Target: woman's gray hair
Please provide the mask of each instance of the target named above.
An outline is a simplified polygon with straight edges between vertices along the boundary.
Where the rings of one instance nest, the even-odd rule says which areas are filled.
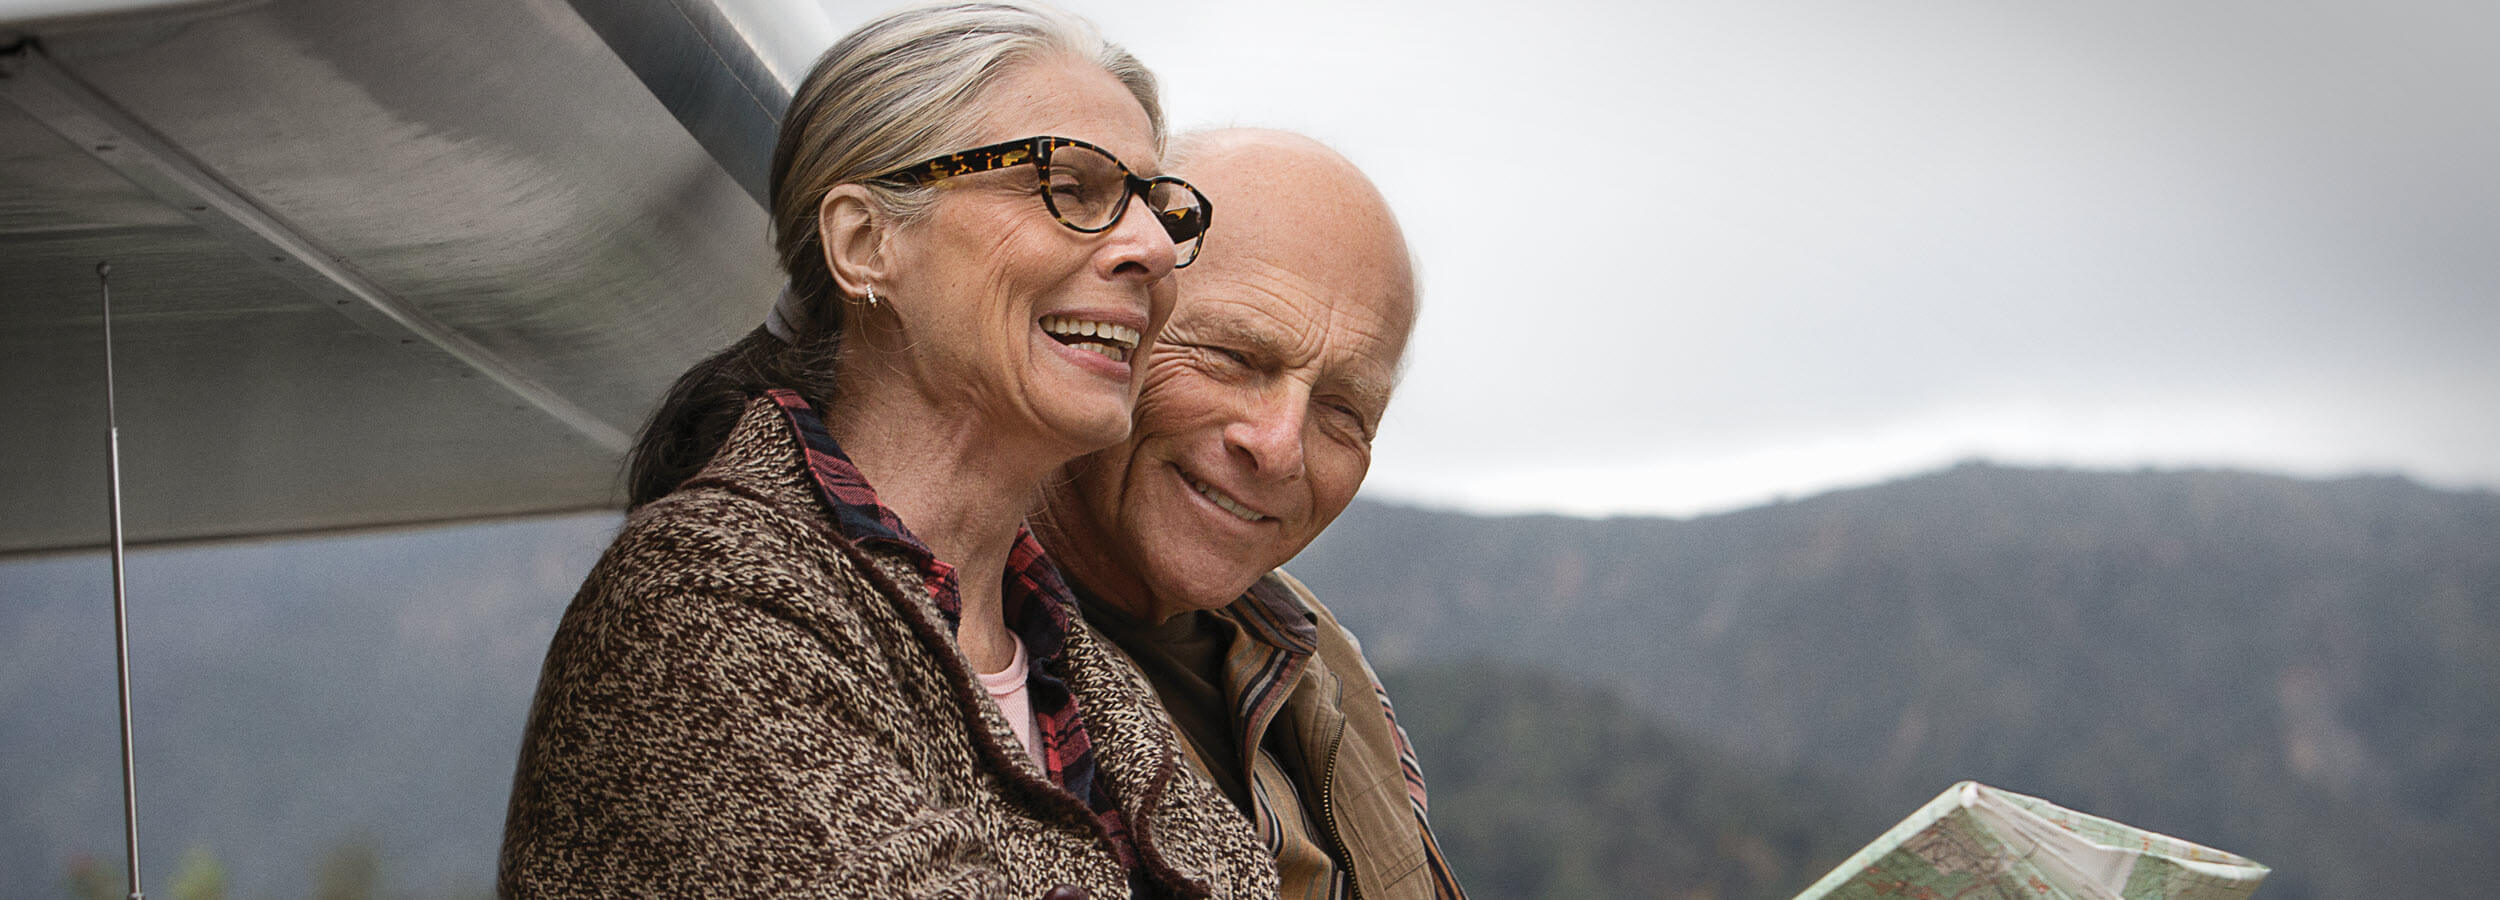
[[[847,35],[822,55],[793,97],[775,153],[770,194],[776,246],[789,283],[799,320],[787,323],[804,338],[838,330],[841,302],[823,258],[816,214],[825,194],[838,185],[861,182],[882,214],[905,226],[925,214],[935,194],[932,187],[869,183],[862,180],[967,146],[983,110],[978,101],[988,87],[1026,63],[1058,56],[1090,60],[1123,83],[1145,109],[1159,149],[1164,130],[1155,77],[1126,50],[1105,40],[1087,20],[1042,3],[997,0],[907,7],[881,16]]]
[[[988,88],[1028,63],[1065,58],[1089,60],[1124,84],[1147,114],[1159,154],[1165,130],[1154,76],[1127,51],[1104,40],[1089,22],[1033,0],[989,0],[908,7],[879,16],[837,41],[814,65],[785,112],[771,170],[769,197],[775,247],[788,278],[785,296],[775,306],[773,329],[759,328],[680,376],[638,439],[628,462],[628,503],[637,506],[664,495],[702,468],[729,434],[750,396],[770,387],[794,390],[821,409],[834,402],[846,298],[840,296],[824,257],[817,212],[826,194],[841,184],[861,183],[876,209],[894,225],[908,225],[925,215],[934,199],[933,189],[866,182],[871,177],[966,147],[985,111],[981,102]]]

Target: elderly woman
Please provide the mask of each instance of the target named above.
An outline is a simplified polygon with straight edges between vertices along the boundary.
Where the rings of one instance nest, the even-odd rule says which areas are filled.
[[[685,374],[635,449],[630,519],[566,612],[549,650],[516,776],[500,870],[505,895],[935,896],[970,897],[1273,896],[1272,862],[1225,799],[1179,763],[1174,736],[1128,671],[1072,617],[1071,595],[1021,524],[1044,479],[1066,461],[1124,438],[1136,395],[1131,360],[1171,307],[1167,274],[1190,261],[1212,210],[1193,187],[1153,173],[1162,126],[1151,74],[1079,20],[1045,7],[989,3],[908,9],[879,18],[834,45],[799,89],[776,149],[771,193],[778,251],[791,285],[763,328]]]

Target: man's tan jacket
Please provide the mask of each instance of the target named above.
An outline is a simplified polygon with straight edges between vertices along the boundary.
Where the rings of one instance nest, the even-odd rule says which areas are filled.
[[[1429,830],[1423,778],[1411,745],[1395,722],[1389,699],[1355,639],[1301,582],[1277,569],[1215,616],[1234,631],[1224,663],[1223,687],[1241,743],[1225,750],[1242,758],[1252,797],[1254,829],[1277,857],[1283,897],[1287,900],[1463,898]],[[1193,767],[1204,775],[1203,752],[1185,735],[1181,743]]]

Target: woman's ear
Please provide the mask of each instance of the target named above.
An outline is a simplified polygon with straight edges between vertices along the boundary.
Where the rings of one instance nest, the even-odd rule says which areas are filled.
[[[825,195],[818,208],[818,228],[826,264],[838,288],[846,298],[861,298],[871,286],[890,283],[885,241],[890,232],[888,218],[877,214],[876,207],[865,187],[853,183],[836,186]]]

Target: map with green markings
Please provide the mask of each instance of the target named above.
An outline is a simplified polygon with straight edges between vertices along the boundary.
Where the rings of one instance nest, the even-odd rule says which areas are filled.
[[[1797,900],[2212,900],[2248,898],[2270,869],[2249,859],[2059,807],[2039,799],[1966,781],[1953,786],[1798,895]]]

